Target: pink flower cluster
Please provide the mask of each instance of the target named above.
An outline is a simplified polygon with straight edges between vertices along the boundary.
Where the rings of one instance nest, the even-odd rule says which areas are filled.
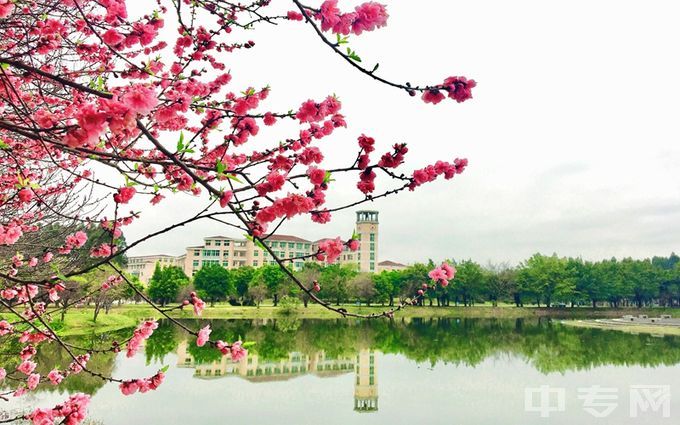
[[[233,362],[237,362],[241,360],[247,356],[248,352],[249,351],[242,346],[242,341],[235,341],[230,345],[220,340],[215,343],[217,348],[224,355],[229,354]]]
[[[77,425],[84,421],[88,404],[90,400],[89,396],[81,393],[77,393],[70,396],[70,398],[62,404],[58,405],[51,409],[43,409],[39,408],[35,410],[30,414],[25,417],[31,420],[34,425],[53,425],[58,419],[60,424],[71,425]]]
[[[12,245],[17,242],[17,240],[24,234],[20,226],[10,224],[6,226],[0,225],[0,245]]]
[[[330,96],[320,103],[317,103],[310,99],[303,103],[297,112],[295,116],[299,121],[303,123],[307,122],[312,123],[321,121],[327,117],[337,114],[341,108],[341,103],[336,97]]]
[[[409,190],[413,190],[417,187],[425,183],[434,181],[438,176],[443,174],[446,179],[451,179],[457,174],[459,174],[463,172],[468,164],[467,159],[460,159],[456,158],[452,164],[444,161],[438,161],[433,165],[428,166],[422,169],[416,170],[413,172],[412,181],[409,186]]]
[[[205,307],[205,302],[201,299],[199,298],[195,292],[191,292],[190,295],[189,303],[193,305],[194,314],[198,316],[200,316]]]
[[[145,393],[151,390],[156,390],[162,383],[164,379],[165,375],[163,371],[158,371],[156,374],[149,378],[139,379],[130,380],[122,382],[119,387],[123,395],[131,395],[139,391],[141,393]]]
[[[101,288],[105,291],[119,284],[124,280],[121,276],[111,275],[106,280],[102,285]]]
[[[476,82],[474,80],[463,77],[456,76],[454,77],[448,77],[441,86],[432,88],[423,93],[422,98],[425,103],[439,104],[445,97],[442,91],[447,92],[449,98],[456,100],[456,102],[461,103],[472,98],[472,88],[476,87]]]
[[[154,319],[145,321],[139,325],[137,329],[134,331],[133,335],[127,344],[127,357],[129,358],[134,356],[139,348],[142,342],[147,339],[151,336],[154,330],[158,328],[158,324]]]
[[[209,341],[209,337],[211,332],[210,326],[206,324],[206,326],[200,329],[198,333],[197,338],[196,344],[198,347],[202,347]]]
[[[260,210],[256,216],[256,221],[261,227],[260,232],[265,232],[268,224],[279,218],[285,217],[288,218],[311,211],[315,206],[314,200],[308,197],[298,194],[289,194],[285,197],[276,199],[273,204]],[[262,233],[255,235],[259,237]]]
[[[334,239],[326,239],[320,242],[319,243],[319,254],[317,254],[317,259],[320,261],[326,260],[329,264],[334,262],[341,254],[344,248],[344,244],[341,239],[338,237]]]
[[[429,272],[428,276],[437,283],[444,287],[448,286],[450,280],[454,279],[456,271],[456,269],[448,264],[444,262],[439,266]]]
[[[79,231],[67,236],[65,240],[65,244],[58,248],[59,253],[65,255],[70,253],[73,249],[82,247],[87,242],[88,238],[87,234],[83,231]]]
[[[326,31],[330,30],[334,33],[347,35],[351,33],[358,35],[365,31],[372,31],[386,25],[388,14],[384,5],[374,2],[367,2],[355,7],[354,12],[342,13],[337,6],[338,0],[326,0],[321,6],[318,13],[314,14],[315,18],[321,21],[321,27],[322,31]]]
[[[136,189],[133,187],[122,187],[118,189],[117,193],[113,195],[113,198],[116,203],[123,204],[127,204],[133,197],[136,193]]]

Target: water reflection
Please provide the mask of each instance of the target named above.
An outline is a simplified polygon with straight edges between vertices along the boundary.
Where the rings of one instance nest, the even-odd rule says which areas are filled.
[[[117,387],[85,374],[70,377],[59,387],[43,385],[27,399],[10,401],[8,408],[21,408],[61,401],[66,393],[80,391],[94,395],[92,406],[93,417],[107,424],[151,423],[184,424],[194,419],[180,407],[184,402],[194,405],[205,415],[200,423],[218,423],[220,405],[226,402],[237,417],[256,423],[324,423],[324,413],[332,414],[337,423],[403,423],[409,418],[418,422],[417,411],[428,416],[426,423],[446,423],[445,418],[473,416],[478,424],[515,423],[534,423],[522,415],[524,387],[548,384],[565,385],[574,394],[580,385],[618,386],[623,392],[632,384],[680,382],[680,338],[566,327],[548,320],[416,319],[396,321],[304,320],[289,318],[280,320],[211,320],[212,338],[231,341],[238,339],[255,342],[246,357],[236,364],[211,347],[198,347],[175,326],[162,322],[137,357],[128,360],[111,354],[94,356],[91,365],[95,370],[125,378],[147,376],[164,365],[171,365],[166,382],[159,391],[123,399]],[[41,345],[37,358],[40,373],[67,366],[71,360],[53,344]],[[96,347],[125,339],[127,333],[123,331],[96,337],[74,338],[69,341],[75,345]],[[10,370],[16,367],[14,354],[0,357],[13,360],[3,366]],[[310,399],[322,410],[309,412],[305,408]],[[18,353],[18,347],[2,346],[3,354]],[[187,321],[187,325],[197,329],[207,322]],[[303,422],[296,422],[300,411],[308,412]],[[519,422],[505,421],[501,413],[515,417]],[[8,379],[3,385],[11,387],[20,383]],[[446,416],[435,416],[438,409],[447,410]]]
[[[249,354],[238,362],[233,362],[226,356],[211,362],[197,363],[189,351],[189,341],[183,340],[177,348],[177,368],[194,368],[194,377],[200,379],[211,379],[229,377],[239,377],[252,382],[261,382],[282,381],[308,374],[312,374],[318,377],[332,377],[353,372],[356,376],[354,392],[354,410],[360,412],[378,411],[377,363],[375,350],[369,349],[361,349],[356,356],[329,356],[323,351],[318,351],[311,354],[307,354],[300,352],[290,352],[286,358],[275,360],[263,358],[251,350]]]

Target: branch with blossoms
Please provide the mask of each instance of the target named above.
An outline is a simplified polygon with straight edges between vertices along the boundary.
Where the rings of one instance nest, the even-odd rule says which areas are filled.
[[[450,77],[437,85],[395,83],[378,75],[378,66],[369,69],[348,43],[350,34],[358,36],[387,26],[387,6],[370,1],[343,13],[335,0],[328,0],[315,7],[291,0],[290,10],[276,10],[269,0],[241,4],[220,0],[155,0],[150,12],[137,18],[129,17],[126,0],[0,0],[0,254],[0,306],[14,318],[0,321],[0,340],[19,343],[18,366],[13,370],[0,369],[0,378],[22,383],[17,389],[0,396],[19,396],[35,390],[41,382],[57,385],[70,374],[85,373],[118,385],[124,395],[156,389],[164,381],[164,369],[150,377],[128,380],[107,376],[87,366],[92,355],[123,350],[131,358],[158,326],[154,319],[143,320],[128,338],[99,350],[67,344],[51,326],[51,313],[72,308],[83,300],[106,295],[114,286],[127,285],[159,314],[194,337],[198,346],[208,345],[237,361],[247,353],[247,343],[210,340],[210,326],[195,330],[171,317],[171,311],[190,306],[199,317],[206,304],[193,292],[178,307],[160,308],[132,283],[116,261],[129,250],[156,237],[204,219],[243,232],[271,256],[289,278],[313,301],[343,316],[362,318],[393,317],[395,312],[421,301],[425,290],[437,285],[446,286],[456,272],[445,263],[431,272],[432,281],[388,311],[363,316],[331,305],[315,295],[321,289],[317,282],[302,282],[284,265],[292,259],[280,258],[265,242],[289,220],[297,216],[325,225],[335,212],[409,191],[440,178],[451,179],[465,170],[468,161],[462,157],[418,167],[407,167],[408,144],[399,142],[383,148],[368,134],[343,135],[347,122],[338,96],[310,100],[301,93],[286,112],[267,109],[269,85],[233,87],[231,74],[245,71],[225,68],[231,53],[258,48],[246,35],[261,25],[275,25],[278,31],[293,30],[298,22],[310,27],[318,38],[355,70],[379,82],[436,104],[448,97],[460,103],[470,99],[476,82],[463,77]],[[188,218],[123,244],[124,230],[152,208],[162,208],[166,198],[177,193],[202,198],[205,204]],[[34,423],[81,423],[90,398],[78,393],[52,409],[39,409],[11,420],[29,419]],[[67,353],[72,363],[63,370],[54,369],[45,377],[36,373],[35,354],[41,344],[55,344]],[[334,263],[345,249],[357,251],[358,240],[337,238],[321,241],[316,252],[295,259]],[[356,151],[343,167],[329,167],[321,141],[333,139],[340,143],[349,137],[348,151]],[[335,206],[325,200],[344,174],[356,180],[356,200]],[[92,290],[66,303],[69,282],[94,271],[104,275]],[[281,143],[259,138],[262,127],[279,127]],[[126,211],[132,201],[149,200],[141,211]],[[104,179],[104,170],[117,177]]]

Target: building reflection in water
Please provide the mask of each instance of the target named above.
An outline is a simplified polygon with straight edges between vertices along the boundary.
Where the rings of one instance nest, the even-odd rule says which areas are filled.
[[[250,353],[239,362],[233,363],[228,356],[224,356],[218,361],[196,364],[193,357],[187,350],[187,340],[179,344],[177,352],[178,358],[176,367],[185,368],[193,368],[195,377],[201,379],[211,379],[229,376],[237,376],[253,382],[262,382],[286,380],[310,373],[320,377],[330,377],[355,372],[354,410],[358,412],[372,412],[378,410],[377,368],[375,350],[367,349],[361,349],[356,356],[341,356],[334,358],[326,356],[323,350],[310,355],[297,352],[288,352],[288,358],[277,360],[262,359],[256,353]]]

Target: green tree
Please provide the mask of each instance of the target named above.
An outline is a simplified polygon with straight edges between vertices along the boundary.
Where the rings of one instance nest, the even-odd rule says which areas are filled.
[[[319,280],[321,287],[320,296],[328,300],[335,300],[336,304],[338,304],[347,300],[349,293],[348,285],[351,278],[357,274],[356,270],[352,267],[348,265],[332,264],[323,268]]]
[[[181,288],[189,284],[189,279],[184,273],[182,269],[176,266],[162,267],[157,263],[153,274],[149,282],[148,294],[152,300],[159,303],[163,306],[170,302],[176,301],[179,292]]]
[[[194,275],[194,286],[201,296],[209,300],[212,307],[216,301],[225,300],[228,296],[236,294],[235,286],[229,271],[223,267],[217,264],[206,264]]]
[[[295,273],[297,278],[302,284],[311,289],[315,280],[318,281],[321,275],[322,267],[321,265],[315,262],[308,261],[303,263],[303,267]],[[300,291],[299,296],[303,303],[305,308],[307,307],[310,300],[310,296],[304,291]]]
[[[255,268],[248,266],[244,266],[230,271],[234,284],[236,291],[237,296],[241,304],[242,305],[246,304],[248,296],[249,287],[255,273]]]
[[[479,299],[484,292],[485,279],[485,275],[481,266],[471,260],[467,260],[456,264],[456,275],[450,286],[450,291],[455,295],[456,301],[461,300],[465,306],[472,306],[475,301]]]

